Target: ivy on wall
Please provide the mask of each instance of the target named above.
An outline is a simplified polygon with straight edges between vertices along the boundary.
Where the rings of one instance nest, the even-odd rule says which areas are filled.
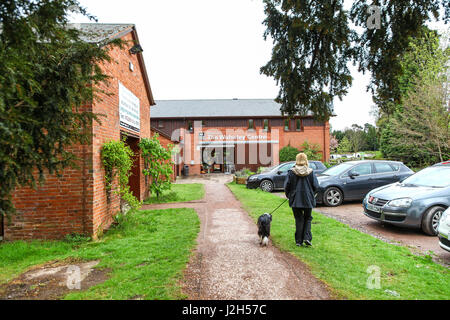
[[[131,173],[131,169],[133,165],[133,158],[134,154],[130,147],[126,145],[123,141],[111,141],[104,144],[102,150],[101,154],[103,165],[105,169],[105,177],[106,189],[108,193],[112,191],[120,195],[122,199],[129,204],[131,208],[136,209],[142,205],[131,192],[128,183]],[[117,178],[120,187],[113,191],[114,182]]]

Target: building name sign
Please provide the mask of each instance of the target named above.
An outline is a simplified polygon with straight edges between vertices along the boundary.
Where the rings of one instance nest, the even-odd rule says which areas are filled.
[[[129,90],[123,85],[119,81],[119,106],[120,126],[139,133],[140,131],[140,100]]]
[[[206,139],[210,141],[244,141],[248,139],[249,140],[267,140],[267,135],[217,135],[210,135],[206,136]]]

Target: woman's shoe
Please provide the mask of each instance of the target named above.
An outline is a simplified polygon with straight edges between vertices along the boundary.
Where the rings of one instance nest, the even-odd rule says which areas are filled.
[[[303,246],[303,243],[296,243],[296,246],[301,247]]]
[[[311,241],[307,240],[305,240],[304,243],[308,246],[312,246],[312,245]]]

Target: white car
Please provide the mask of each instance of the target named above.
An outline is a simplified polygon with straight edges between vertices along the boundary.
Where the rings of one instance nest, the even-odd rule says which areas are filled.
[[[450,208],[448,208],[442,215],[439,225],[438,229],[438,233],[440,244],[441,247],[445,250],[450,252]]]

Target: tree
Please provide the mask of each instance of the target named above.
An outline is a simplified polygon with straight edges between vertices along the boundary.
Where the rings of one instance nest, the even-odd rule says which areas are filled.
[[[336,137],[332,135],[330,138],[330,149],[331,153],[332,153],[336,152],[339,146],[339,142]]]
[[[431,160],[433,162],[441,162],[450,158],[450,115],[443,101],[446,99],[444,89],[441,82],[437,81],[434,83],[427,83],[416,86],[414,91],[410,93],[403,103],[403,111],[396,113],[396,117],[393,117],[390,123],[393,136],[389,143],[392,146],[397,147],[395,156],[403,160],[411,162],[411,150],[420,150],[421,153],[425,153],[424,158],[425,163]]]
[[[365,145],[366,142],[365,135],[364,131],[363,131],[361,126],[354,124],[353,126],[352,124],[352,129],[346,131],[346,136],[348,139],[350,146],[350,151],[355,152],[355,153],[361,151]]]
[[[378,137],[378,133],[376,127],[370,124],[366,123],[364,126],[364,130],[365,134],[367,150],[373,151],[377,151],[379,147]]]
[[[264,35],[265,40],[270,36],[274,43],[271,60],[261,69],[262,73],[275,79],[280,86],[280,90],[276,101],[280,103],[282,112],[292,115],[296,114],[305,115],[311,110],[317,118],[328,120],[333,111],[333,100],[335,96],[342,98],[351,84],[352,80],[347,64],[353,54],[351,43],[356,33],[349,28],[347,14],[343,8],[343,0],[325,0],[321,1],[305,0],[292,1],[284,0],[264,0],[266,17],[264,23],[267,28]]]
[[[98,64],[110,60],[107,46],[86,43],[80,39],[80,31],[67,28],[68,14],[72,8],[77,8],[78,12],[91,18],[76,0],[31,1],[27,0],[2,0],[0,4],[0,23],[2,27],[0,35],[0,214],[9,214],[14,212],[10,194],[19,186],[36,186],[37,182],[44,182],[45,172],[60,173],[65,168],[76,164],[76,157],[66,147],[78,143],[87,143],[89,139],[88,128],[98,116],[81,108],[96,98],[96,87],[107,79]]]
[[[352,7],[350,17],[356,25],[364,28],[364,32],[359,38],[356,46],[359,65],[359,71],[371,71],[372,78],[368,89],[373,93],[375,103],[384,114],[392,115],[396,108],[401,102],[402,93],[400,88],[399,77],[403,72],[401,64],[401,58],[407,50],[411,38],[420,38],[423,34],[426,24],[434,18],[437,20],[441,18],[440,10],[441,6],[446,9],[443,18],[447,23],[450,19],[450,2],[446,0],[427,0],[423,1],[409,0],[375,0],[371,1],[363,0],[356,0]],[[380,28],[367,28],[368,11],[371,4],[379,7],[381,20]]]
[[[442,18],[446,21],[450,21],[450,2],[446,0],[425,0],[421,1],[411,0],[356,0],[350,12],[343,10],[343,0],[264,0],[266,17],[264,23],[267,28],[264,34],[265,39],[271,37],[274,43],[271,60],[260,69],[262,73],[275,79],[280,86],[280,90],[276,99],[281,105],[281,111],[290,115],[297,114],[303,115],[309,111],[313,112],[316,118],[328,119],[333,111],[332,103],[335,97],[342,99],[353,80],[347,67],[348,62],[359,63],[359,71],[371,71],[372,79],[369,88],[378,107],[391,116],[394,107],[400,103],[401,93],[399,87],[398,77],[402,72],[399,59],[407,50],[410,37],[419,37],[426,23],[433,17],[437,20],[441,18],[440,11],[442,5],[445,9],[445,14]],[[381,24],[379,29],[367,26],[370,15],[370,5],[377,5],[380,9]],[[364,28],[364,32],[360,35],[350,26],[350,22]]]
[[[171,186],[171,176],[173,172],[172,152],[173,146],[169,145],[168,149],[164,148],[158,139],[159,135],[155,134],[152,138],[143,138],[139,144],[144,162],[143,174],[151,178],[150,189],[151,193],[156,195],[158,199],[164,190],[170,190]]]
[[[405,74],[399,77],[399,81],[402,85],[402,103],[388,120],[381,133],[381,149],[384,155],[400,160],[414,166],[422,166],[441,161],[449,156],[449,116],[448,111],[449,97],[448,93],[450,48],[446,45],[442,49],[439,44],[439,37],[433,32],[429,32],[421,38],[412,39],[408,51],[402,56],[401,65]]]
[[[350,152],[352,150],[352,146],[348,138],[345,136],[339,144],[338,151],[338,153],[343,153]]]

